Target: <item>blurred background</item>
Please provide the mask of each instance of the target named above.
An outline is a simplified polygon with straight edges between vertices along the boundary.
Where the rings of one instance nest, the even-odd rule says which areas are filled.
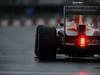
[[[9,26],[25,26],[40,25],[55,25],[62,22],[63,20],[63,5],[65,4],[65,0],[0,0],[0,25],[4,27]],[[69,4],[74,1],[78,1],[93,2],[100,2],[99,0],[67,0],[67,4]]]

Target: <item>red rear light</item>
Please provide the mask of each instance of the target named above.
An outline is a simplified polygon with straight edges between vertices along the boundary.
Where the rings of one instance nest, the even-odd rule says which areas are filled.
[[[82,36],[79,36],[78,41],[78,46],[83,47],[87,46],[86,45],[86,37],[84,35],[80,35]]]
[[[86,41],[85,37],[80,37],[80,45],[81,47],[85,47],[86,43],[84,42]]]

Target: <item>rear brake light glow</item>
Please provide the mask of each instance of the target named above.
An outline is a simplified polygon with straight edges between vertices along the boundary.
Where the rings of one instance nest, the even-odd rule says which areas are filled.
[[[86,44],[87,40],[87,37],[83,35],[80,35],[77,39],[77,45],[80,47],[86,47],[87,43]]]
[[[86,39],[85,41],[85,37],[81,37],[80,40],[80,45],[81,47],[85,47],[86,44],[85,43]]]

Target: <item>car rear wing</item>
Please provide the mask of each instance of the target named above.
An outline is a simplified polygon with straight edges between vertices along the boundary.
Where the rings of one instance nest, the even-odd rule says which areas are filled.
[[[100,1],[98,0],[65,0],[65,5],[74,5],[72,4],[77,5],[75,4],[82,5],[100,5]]]
[[[93,1],[95,0],[83,0],[85,1],[81,0],[78,1],[74,0],[65,0],[65,4],[66,2],[64,9],[65,11],[64,12],[68,14],[88,14],[86,15],[90,14],[88,15],[96,14],[94,15],[98,14],[96,15],[100,14],[100,1],[98,2],[95,1],[97,0]]]
[[[68,14],[88,14],[86,15],[90,14],[88,15],[96,14],[94,15],[98,14],[96,15],[100,14],[100,7],[96,5],[95,6],[91,5],[92,6],[88,5],[67,5],[69,6],[65,6],[65,12]]]

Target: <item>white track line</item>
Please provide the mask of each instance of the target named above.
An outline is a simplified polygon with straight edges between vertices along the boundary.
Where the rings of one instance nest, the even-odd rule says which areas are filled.
[[[76,73],[71,72],[73,73],[69,72],[23,72],[25,71],[21,72],[19,72],[15,71],[17,72],[13,71],[0,71],[0,74],[28,74],[26,75],[30,74],[34,74],[47,75],[49,74],[54,75],[100,75],[100,73],[94,73],[82,72],[76,72],[78,73],[74,72]]]

